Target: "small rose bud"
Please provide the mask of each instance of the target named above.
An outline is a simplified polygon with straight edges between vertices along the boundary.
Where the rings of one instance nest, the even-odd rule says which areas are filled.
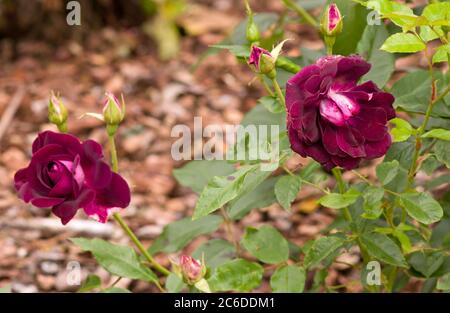
[[[48,109],[48,118],[50,122],[58,126],[58,129],[60,129],[60,131],[65,131],[66,127],[66,122],[68,117],[68,113],[67,109],[64,105],[60,98],[58,97],[52,92],[49,100]]]
[[[251,51],[248,63],[249,65],[253,65],[257,73],[266,75],[271,76],[275,74],[275,64],[276,60],[272,56],[270,52],[266,50],[255,45],[253,45]]]
[[[326,7],[325,13],[323,16],[321,25],[321,29],[322,33],[326,36],[330,36],[334,37],[341,33],[343,28],[343,23],[341,14],[336,4],[334,3],[333,3]]]
[[[206,267],[200,261],[196,260],[190,256],[184,255],[183,254],[180,258],[180,266],[181,272],[184,278],[188,284],[194,284],[204,277],[204,276],[206,272]]]
[[[260,35],[258,27],[254,21],[253,16],[254,18],[254,15],[249,5],[248,1],[245,2],[245,3],[247,15],[248,17],[246,33],[246,37],[248,41],[248,42],[252,43],[257,42],[260,40]]]
[[[125,113],[125,105],[123,99],[122,100],[122,104],[120,104],[118,99],[111,93],[107,92],[106,97],[103,108],[103,117],[106,124],[109,125],[117,126],[124,119]]]

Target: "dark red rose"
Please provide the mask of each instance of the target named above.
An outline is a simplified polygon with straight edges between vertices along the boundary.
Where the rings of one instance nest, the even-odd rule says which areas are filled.
[[[92,140],[81,141],[77,138],[71,135],[47,131],[39,134],[32,146],[32,158],[29,166],[18,171],[14,176],[15,186],[21,199],[32,204],[37,207],[44,208],[51,207],[54,214],[60,218],[63,224],[68,223],[75,215],[79,208],[83,208],[86,214],[104,223],[113,209],[128,207],[130,200],[130,189],[125,180],[119,175],[111,171],[109,165],[103,161],[102,147],[96,142]]]
[[[329,56],[321,58],[314,64],[305,67],[288,81],[286,89],[286,100],[288,133],[292,149],[304,157],[311,157],[320,163],[327,169],[331,169],[337,166],[347,169],[352,169],[357,167],[362,159],[371,159],[383,156],[391,146],[391,137],[386,126],[387,121],[395,117],[395,111],[392,106],[395,98],[389,93],[383,92],[371,81],[358,85],[358,80],[370,70],[371,65],[357,55],[347,57],[341,56]]]

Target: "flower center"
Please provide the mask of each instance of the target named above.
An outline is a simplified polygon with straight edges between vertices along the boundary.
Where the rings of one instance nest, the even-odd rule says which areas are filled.
[[[359,106],[357,102],[343,92],[337,91],[332,88],[331,87],[326,96],[320,103],[320,112],[321,116],[325,118],[329,121],[338,126],[343,125],[349,118],[358,113],[359,109]]]

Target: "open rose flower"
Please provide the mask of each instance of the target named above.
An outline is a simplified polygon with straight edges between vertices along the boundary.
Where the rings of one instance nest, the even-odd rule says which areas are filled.
[[[395,98],[390,94],[382,91],[371,81],[358,85],[358,80],[370,70],[371,65],[358,56],[328,56],[319,59],[316,63],[305,67],[288,81],[286,89],[287,123],[289,137],[292,149],[304,157],[311,157],[320,163],[327,169],[331,169],[337,166],[347,169],[352,169],[357,167],[362,159],[371,159],[383,156],[391,145],[391,137],[386,126],[387,121],[395,117],[395,112],[392,106]]]
[[[86,214],[104,223],[113,209],[128,207],[130,200],[130,189],[125,180],[119,175],[111,171],[109,165],[103,161],[102,147],[96,142],[92,140],[87,140],[83,142],[71,135],[47,131],[39,134],[32,146],[32,158],[30,164],[16,173],[14,178],[15,184],[19,197],[37,207],[44,208],[51,207],[54,214],[60,218],[63,224],[67,224],[75,215],[79,208],[83,208]]]

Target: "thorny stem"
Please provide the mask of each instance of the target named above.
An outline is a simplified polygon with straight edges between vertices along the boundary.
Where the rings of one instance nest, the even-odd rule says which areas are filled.
[[[418,167],[418,160],[422,146],[422,141],[421,137],[425,131],[429,121],[434,105],[444,98],[450,91],[450,84],[438,97],[436,94],[436,81],[433,75],[433,70],[432,65],[431,56],[427,54],[427,58],[431,80],[432,86],[432,90],[430,100],[425,115],[422,125],[419,128],[415,135],[415,151],[412,160],[410,168],[408,172],[408,185],[411,186]]]
[[[145,248],[134,233],[125,222],[119,214],[120,213],[114,212],[113,216],[116,221],[139,250],[152,266],[162,274],[167,276],[171,273],[166,268],[162,266],[156,261],[154,259],[150,254]],[[118,172],[118,163],[117,152],[115,144],[114,135],[109,135],[109,139],[110,149],[112,168],[114,172]],[[162,287],[159,284],[159,282],[154,282],[160,290],[163,291]]]
[[[284,4],[289,8],[293,10],[299,15],[304,18],[305,21],[309,24],[315,27],[318,27],[318,23],[303,7],[291,0],[283,0]]]

